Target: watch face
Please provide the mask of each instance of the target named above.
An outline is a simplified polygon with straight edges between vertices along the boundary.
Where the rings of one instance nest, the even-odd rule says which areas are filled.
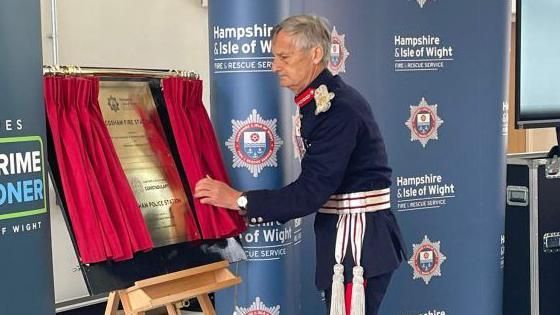
[[[240,208],[245,208],[247,204],[247,200],[246,196],[242,196],[237,199],[237,203]]]

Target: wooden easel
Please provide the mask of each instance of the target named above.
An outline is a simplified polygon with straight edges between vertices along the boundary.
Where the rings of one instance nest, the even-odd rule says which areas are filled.
[[[242,279],[232,274],[227,267],[229,266],[227,261],[219,262],[185,270],[135,282],[135,286],[125,289],[111,292],[106,306],[105,315],[116,315],[119,304],[121,302],[126,315],[145,315],[146,311],[158,308],[165,307],[169,315],[180,315],[176,305],[190,298],[196,297],[205,315],[216,315],[215,310],[209,298],[208,293],[239,284]]]

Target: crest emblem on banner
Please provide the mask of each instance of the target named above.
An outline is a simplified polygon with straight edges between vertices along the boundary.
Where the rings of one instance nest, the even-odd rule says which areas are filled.
[[[429,0],[416,0],[416,1],[420,7],[421,8],[423,8],[428,1]]]
[[[247,308],[236,306],[233,315],[280,315],[280,304],[273,307],[267,307],[260,299],[260,297],[256,297],[256,299],[251,306]]]
[[[346,60],[350,54],[346,47],[345,42],[345,34],[339,34],[334,26],[331,35],[330,58],[328,64],[328,69],[335,75],[342,72],[342,73],[346,72],[345,68],[345,64]]]
[[[440,241],[435,242],[431,242],[429,238],[425,235],[423,241],[419,244],[413,244],[413,253],[408,263],[413,269],[413,279],[422,278],[427,286],[433,276],[441,276],[441,264],[447,259],[440,249]]]
[[[232,134],[225,144],[230,149],[233,154],[233,168],[244,167],[248,169],[254,177],[258,177],[261,171],[266,167],[277,167],[277,153],[283,142],[277,133],[277,119],[266,120],[261,117],[254,108],[251,114],[245,121],[237,120],[232,120]]]
[[[431,105],[428,104],[423,96],[418,106],[412,105],[410,107],[410,118],[404,123],[411,130],[411,141],[419,141],[425,149],[425,147],[429,140],[438,140],[438,128],[443,124],[443,120],[438,116],[437,109],[437,104]]]

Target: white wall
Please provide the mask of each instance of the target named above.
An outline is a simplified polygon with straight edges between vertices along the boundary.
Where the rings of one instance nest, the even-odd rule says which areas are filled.
[[[57,10],[58,46],[58,64],[86,66],[192,70],[200,74],[204,82],[204,103],[209,108],[209,89],[208,20],[207,9],[202,7],[201,0],[56,0]],[[42,14],[44,64],[54,64],[51,18],[51,5],[53,0],[41,0]]]

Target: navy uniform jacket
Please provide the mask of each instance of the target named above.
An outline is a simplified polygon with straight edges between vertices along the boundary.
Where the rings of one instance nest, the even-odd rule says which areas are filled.
[[[333,76],[326,68],[309,86],[313,89],[325,84],[329,92],[335,93],[328,111],[315,115],[316,102],[312,99],[307,105],[300,108],[301,122],[301,134],[304,140],[306,151],[301,163],[301,174],[294,182],[278,190],[257,190],[245,192],[248,200],[247,215],[251,222],[287,221],[314,213],[334,194],[348,193],[384,189],[391,185],[391,170],[388,166],[387,157],[383,140],[368,103],[356,90],[344,83],[339,76]],[[364,277],[370,277],[393,271],[403,259],[404,249],[399,229],[391,210],[383,210],[366,214],[366,228],[362,256],[362,263],[365,273]],[[336,234],[337,215],[317,213],[315,220],[316,246],[316,284],[319,289],[331,288],[333,269],[335,262],[334,253]],[[344,261],[346,282],[352,281],[351,274],[354,263],[349,250]]]

